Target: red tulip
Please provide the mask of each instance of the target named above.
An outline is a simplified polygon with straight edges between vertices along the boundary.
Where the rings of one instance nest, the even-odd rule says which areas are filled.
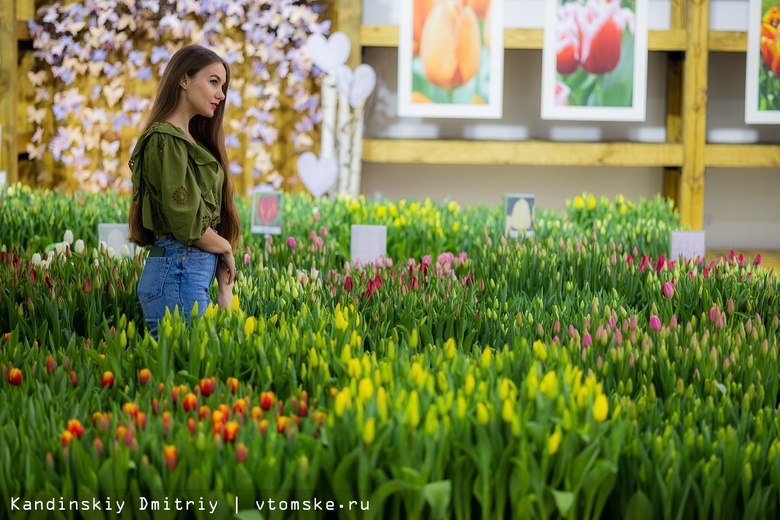
[[[139,381],[141,385],[145,385],[148,381],[150,377],[151,373],[150,374],[150,369],[146,368],[144,368],[139,371]]]
[[[236,421],[230,421],[225,424],[223,432],[223,437],[226,442],[234,442],[236,438],[239,427],[239,423]]]
[[[247,458],[247,449],[243,442],[236,445],[236,462],[240,463],[244,463]]]
[[[275,399],[274,393],[269,391],[267,392],[262,392],[260,398],[260,405],[262,409],[267,411],[273,406]]]
[[[50,374],[54,372],[56,368],[56,363],[53,357],[49,355],[47,360],[46,367],[46,371]]]
[[[627,25],[633,26],[633,13],[626,9],[621,9],[620,0],[591,0],[577,12],[577,19],[580,31],[580,61],[585,71],[592,74],[604,74],[612,71],[617,65],[621,56],[621,44],[623,32]]]
[[[201,379],[200,384],[200,390],[201,394],[207,397],[211,395],[217,388],[217,382],[216,378],[212,376],[211,378],[205,379]]]
[[[185,411],[189,411],[194,410],[197,406],[197,397],[192,393],[187,393],[184,398],[183,403],[183,407]]]
[[[83,426],[78,419],[72,419],[67,422],[67,431],[74,435],[79,439],[84,435],[85,430]]]
[[[69,377],[72,387],[77,387],[78,383],[78,377],[75,371],[70,371],[69,376]]]
[[[110,371],[105,371],[102,375],[101,379],[101,383],[102,387],[106,387],[110,388],[113,387],[114,382],[115,378],[112,372]]]
[[[22,373],[20,369],[16,368],[11,368],[8,374],[8,380],[11,385],[17,386],[22,383]]]

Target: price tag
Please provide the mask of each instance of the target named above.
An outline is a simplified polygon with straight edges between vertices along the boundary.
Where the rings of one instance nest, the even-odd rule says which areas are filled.
[[[270,235],[280,235],[282,231],[283,215],[283,206],[284,194],[280,191],[273,190],[269,185],[261,185],[253,188],[251,233]]]
[[[535,195],[531,194],[505,194],[505,236],[513,238],[534,235],[534,222],[533,218],[535,201]]]
[[[705,231],[671,231],[671,250],[670,259],[675,260],[682,256],[685,259],[694,259],[697,257],[704,257],[706,253],[705,246]]]
[[[359,260],[362,265],[373,263],[377,258],[386,256],[387,234],[387,230],[386,226],[378,225],[352,225],[351,230],[350,257],[353,264]]]

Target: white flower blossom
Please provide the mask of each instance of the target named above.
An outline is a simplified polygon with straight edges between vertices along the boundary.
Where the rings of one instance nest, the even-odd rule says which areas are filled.
[[[65,231],[63,239],[66,244],[70,245],[74,242],[74,237],[73,232],[69,229]]]
[[[38,265],[42,262],[41,255],[38,253],[33,254],[33,255],[31,260],[34,265]]]
[[[85,248],[85,245],[82,239],[77,239],[74,245],[74,252],[79,255],[82,254]]]

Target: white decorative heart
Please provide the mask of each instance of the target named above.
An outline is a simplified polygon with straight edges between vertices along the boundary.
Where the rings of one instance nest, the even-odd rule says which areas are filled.
[[[349,66],[344,64],[340,66],[336,69],[336,86],[338,94],[349,94],[352,86],[353,76],[353,71]]]
[[[299,156],[297,164],[299,178],[310,193],[316,198],[320,197],[330,189],[337,180],[338,170],[338,163],[335,157],[319,158],[311,152],[304,152]]]
[[[369,64],[361,64],[354,70],[351,87],[349,94],[349,102],[352,107],[356,108],[364,102],[370,95],[373,91],[376,85],[376,72]]]
[[[336,70],[337,67],[346,63],[351,51],[351,42],[348,36],[341,32],[335,32],[327,39],[321,34],[312,34],[307,39],[307,47],[313,63],[326,74]]]

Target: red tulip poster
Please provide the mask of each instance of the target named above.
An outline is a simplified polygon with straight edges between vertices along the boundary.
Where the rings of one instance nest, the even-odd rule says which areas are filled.
[[[398,115],[405,117],[480,118],[500,118],[502,114],[503,78],[503,0],[402,0],[398,54]]]
[[[566,120],[641,121],[645,120],[647,60],[647,0],[546,0],[542,84],[542,119]]]
[[[283,217],[283,193],[263,186],[253,189],[251,231],[253,233],[271,235],[281,234]]]
[[[749,16],[746,80],[746,98],[745,123],[774,124],[780,123],[780,0],[751,0],[749,6],[750,11]]]

